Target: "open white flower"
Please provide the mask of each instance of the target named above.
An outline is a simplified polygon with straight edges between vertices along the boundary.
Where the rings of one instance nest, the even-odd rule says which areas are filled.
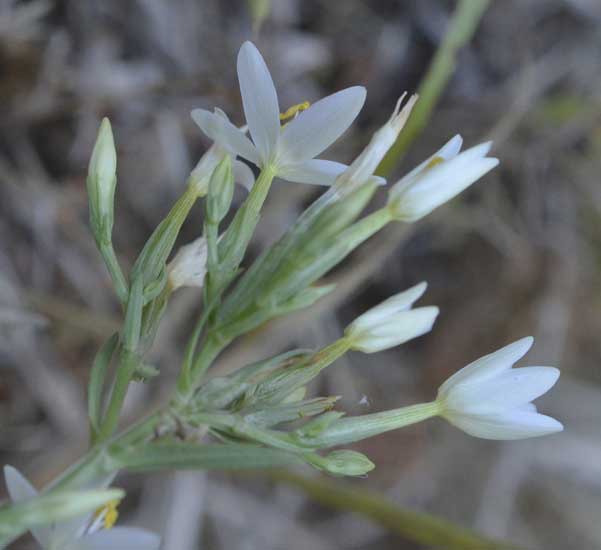
[[[350,192],[365,182],[371,177],[377,178],[377,183],[385,185],[385,179],[377,176],[373,176],[374,172],[387,152],[394,143],[405,124],[418,98],[418,95],[412,95],[401,110],[401,106],[406,94],[404,93],[399,99],[392,114],[387,122],[375,132],[367,146],[343,173],[339,175],[335,182],[335,186],[346,192]]]
[[[202,288],[207,270],[207,263],[208,249],[206,239],[201,237],[194,241],[181,247],[167,267],[168,280],[173,290],[185,286]]]
[[[118,549],[137,550],[158,550],[160,546],[160,537],[149,531],[138,528],[117,527],[104,530],[105,518],[102,514],[98,516],[87,514],[82,517],[48,526],[32,529],[33,536],[44,550],[114,550]],[[4,466],[5,480],[10,498],[14,502],[21,502],[37,496],[38,492],[20,472],[11,466]]]
[[[531,401],[545,393],[554,385],[559,376],[559,370],[552,367],[536,366],[512,369],[513,364],[527,353],[533,343],[533,338],[529,337],[517,341],[475,361],[454,374],[439,388],[437,402],[441,409],[441,415],[452,424],[471,435],[487,439],[508,440],[527,438],[545,435],[563,430],[562,424],[553,418],[538,413],[535,406]]]
[[[315,158],[336,140],[352,123],[363,106],[366,94],[364,87],[351,87],[321,99],[302,112],[297,112],[295,117],[282,127],[280,123],[280,110],[276,90],[265,61],[255,46],[250,42],[245,42],[238,53],[237,68],[244,110],[252,141],[241,130],[219,115],[203,109],[192,110],[192,117],[206,135],[219,145],[262,168],[268,167],[274,170],[276,175],[286,180],[294,182],[329,185],[347,168],[344,164]]]
[[[412,222],[418,220],[431,212],[439,206],[453,198],[485,174],[498,165],[498,159],[486,156],[493,142],[486,142],[459,153],[462,143],[462,136],[456,135],[437,152],[396,183],[390,190],[389,203],[395,218],[401,221]]]
[[[361,351],[365,353],[372,353],[399,345],[430,331],[439,312],[438,307],[432,306],[411,309],[414,302],[422,296],[428,285],[423,282],[411,288],[390,298],[357,318],[345,331],[345,336],[351,341],[351,349]]]

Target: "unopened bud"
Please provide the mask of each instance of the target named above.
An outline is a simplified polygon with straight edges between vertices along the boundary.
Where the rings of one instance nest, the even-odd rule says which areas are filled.
[[[89,200],[90,218],[93,231],[97,240],[110,241],[113,224],[114,210],[114,195],[116,184],[116,151],[110,123],[108,119],[103,118],[89,164],[87,180],[87,187]]]
[[[404,292],[398,294],[392,297],[358,317],[345,331],[345,336],[348,340],[352,349],[368,353],[376,352],[396,346],[429,332],[439,312],[438,308],[431,306],[412,309],[413,303],[426,291],[427,283],[422,283]]]
[[[225,155],[214,170],[210,179],[208,196],[206,205],[208,221],[216,225],[224,218],[228,211],[232,201],[234,189],[234,178],[232,170],[232,162],[229,155]]]
[[[332,475],[345,476],[361,476],[366,474],[375,468],[374,463],[367,457],[361,453],[350,450],[336,450],[324,457],[316,455],[312,455],[306,459],[315,467]]]
[[[400,221],[413,222],[425,216],[441,205],[450,200],[498,165],[498,159],[486,156],[490,149],[492,142],[482,143],[459,154],[462,142],[461,136],[456,136],[436,153],[417,167],[393,186],[390,190],[388,204],[394,218]]]

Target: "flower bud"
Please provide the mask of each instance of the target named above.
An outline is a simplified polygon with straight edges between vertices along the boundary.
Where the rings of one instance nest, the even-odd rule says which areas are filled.
[[[116,151],[110,123],[108,118],[103,118],[89,164],[87,180],[87,187],[89,200],[90,220],[94,234],[97,240],[102,240],[110,243],[114,213],[114,195],[116,184]]]
[[[361,453],[350,450],[336,450],[324,457],[315,454],[307,457],[307,460],[315,467],[332,475],[345,476],[361,476],[366,474],[375,468],[374,463]]]
[[[171,262],[167,265],[168,281],[172,291],[184,286],[203,288],[207,268],[207,246],[206,239],[201,237],[190,243],[180,248]]]
[[[346,192],[354,189],[370,179],[374,172],[387,152],[394,143],[405,124],[418,98],[417,94],[412,96],[401,110],[401,104],[406,94],[403,94],[399,99],[389,120],[373,134],[372,138],[366,148],[336,180],[334,186]],[[378,184],[384,184],[385,180],[379,177],[375,177]]]
[[[232,171],[232,163],[229,155],[225,155],[214,170],[211,176],[209,186],[209,192],[206,205],[207,218],[210,223],[217,225],[226,215],[230,207],[233,196],[234,188],[234,179]]]
[[[433,306],[411,309],[413,303],[425,292],[427,284],[424,282],[392,297],[358,317],[345,331],[345,336],[350,344],[350,349],[371,353],[394,347],[429,332],[439,312],[438,308]]]
[[[431,212],[439,206],[453,198],[492,169],[498,165],[498,159],[486,156],[490,149],[492,142],[483,143],[458,154],[462,143],[462,138],[458,135],[453,138],[434,155],[425,161],[404,177],[391,188],[388,203],[394,218],[400,221],[411,222],[418,220]]]

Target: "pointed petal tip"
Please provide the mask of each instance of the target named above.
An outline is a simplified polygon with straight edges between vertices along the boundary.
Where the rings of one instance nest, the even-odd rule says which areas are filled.
[[[421,281],[412,288],[416,290],[416,292],[420,292],[419,297],[420,297],[424,294],[427,289],[428,285],[427,281]]]
[[[205,113],[209,113],[210,115],[210,112],[204,109],[198,108],[191,110],[190,115],[193,121],[198,125],[202,127],[202,122],[205,118]]]

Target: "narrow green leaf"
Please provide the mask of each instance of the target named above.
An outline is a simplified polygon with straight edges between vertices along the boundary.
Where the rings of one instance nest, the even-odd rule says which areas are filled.
[[[94,438],[100,424],[102,411],[101,410],[101,402],[102,392],[108,368],[119,341],[119,337],[118,333],[114,333],[100,348],[95,358],[92,366],[88,388],[88,412],[92,436]]]
[[[134,449],[114,452],[113,457],[121,467],[134,471],[146,471],[166,469],[230,470],[243,470],[282,467],[302,463],[302,458],[291,453],[287,453],[279,450],[244,444],[230,444],[224,445],[218,444],[204,445],[189,443],[155,443],[139,449]]]

